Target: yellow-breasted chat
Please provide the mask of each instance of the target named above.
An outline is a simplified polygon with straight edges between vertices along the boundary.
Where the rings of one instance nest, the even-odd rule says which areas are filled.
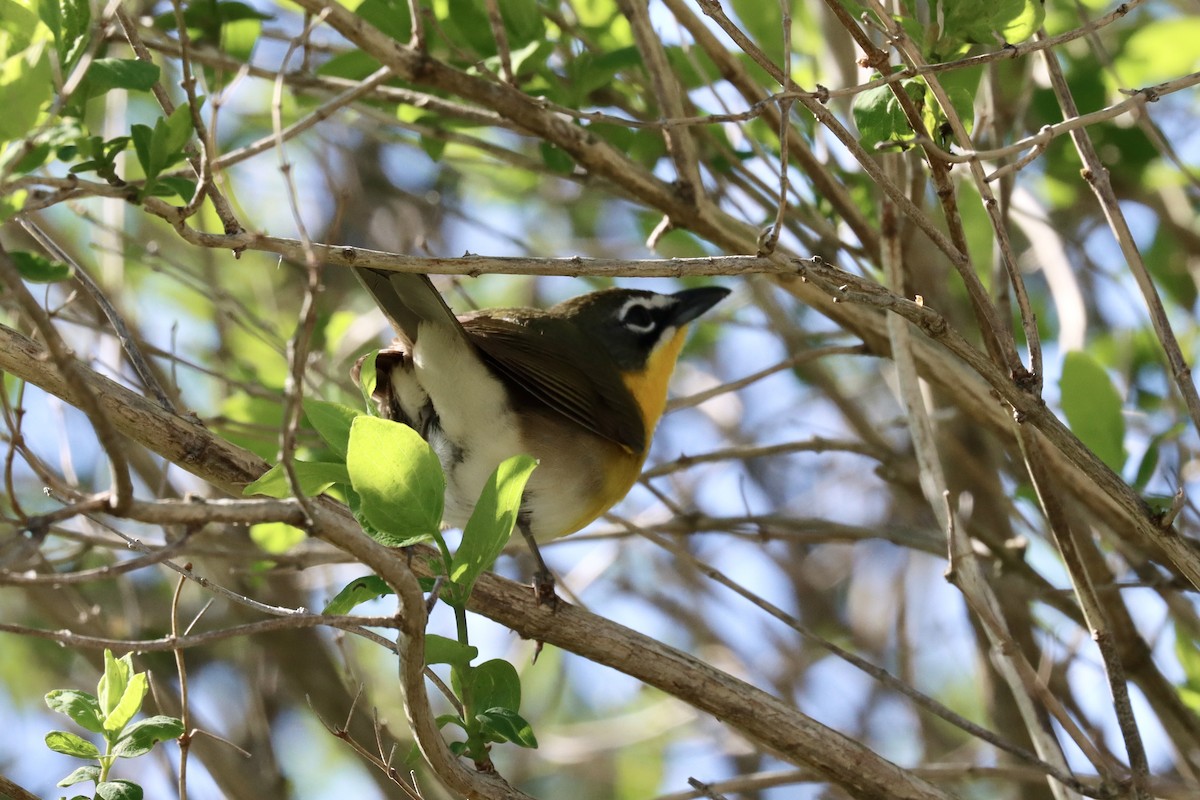
[[[725,287],[706,287],[665,294],[619,287],[585,294],[544,310],[529,308],[489,309],[456,317],[427,276],[356,267],[355,272],[395,329],[397,340],[377,353],[374,398],[381,415],[413,427],[436,451],[446,476],[444,523],[458,528],[465,524],[489,476],[502,460],[523,453],[540,461],[525,490],[518,522],[539,563],[539,582],[553,582],[533,544],[578,531],[623,498],[638,477],[666,402],[667,386],[690,323],[730,293]]]

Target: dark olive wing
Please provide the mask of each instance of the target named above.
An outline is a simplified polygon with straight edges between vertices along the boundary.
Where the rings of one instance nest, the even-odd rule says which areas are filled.
[[[571,326],[552,319],[539,319],[528,324],[489,316],[474,316],[461,319],[468,336],[494,369],[525,389],[532,398],[583,427],[634,452],[643,452],[647,435],[640,408],[609,357],[585,358],[582,353],[594,352],[594,345],[589,343]]]

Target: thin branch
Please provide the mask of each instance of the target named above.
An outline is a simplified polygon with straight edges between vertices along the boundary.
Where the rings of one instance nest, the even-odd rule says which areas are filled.
[[[194,174],[199,181],[198,186],[209,197],[226,233],[235,233],[241,231],[242,227],[227,200],[211,179],[210,164],[207,148],[197,153],[197,148],[191,147],[188,156],[188,160]],[[140,61],[153,62],[152,56],[141,41],[136,24],[122,6],[116,8],[116,16],[131,47]],[[199,142],[208,143],[210,139],[200,113],[192,85],[188,94],[193,123]],[[175,103],[157,80],[152,88],[156,99],[165,114],[169,116],[175,109]],[[195,197],[186,207],[178,210],[183,220],[193,215],[198,208]],[[180,43],[181,61],[186,61],[187,52],[186,44]],[[181,34],[186,38],[186,24]]]
[[[654,95],[658,103],[661,117],[670,119],[685,116],[685,96],[677,76],[668,59],[662,38],[653,27],[649,5],[645,0],[618,0],[618,7],[630,23],[636,44],[649,75]],[[682,198],[693,203],[705,202],[704,189],[699,166],[700,159],[693,132],[686,128],[663,128],[663,134],[667,149],[675,168],[677,188]]]
[[[958,152],[950,152],[938,147],[935,142],[927,138],[919,138],[913,141],[925,147],[932,157],[946,162],[967,164],[981,161],[996,160],[1032,149],[1033,153],[1026,154],[1018,163],[1024,165],[1030,163],[1036,154],[1044,151],[1055,138],[1127,115],[1135,116],[1162,97],[1200,84],[1200,71],[1154,85],[1126,92],[1126,99],[1087,114],[1069,115],[1061,122],[1045,125],[1036,133],[1004,146],[985,150],[963,149]],[[1013,164],[1005,167],[1011,172]],[[988,175],[989,182],[995,179]]]
[[[716,569],[696,558],[685,548],[675,545],[664,537],[630,526],[650,541],[686,562],[710,579],[750,602],[801,635],[806,640],[818,646],[876,680],[882,685],[907,698],[920,708],[931,714],[1002,751],[1014,756],[1042,771],[1042,777],[1051,776],[1064,784],[1083,792],[1086,788],[1070,772],[1040,759],[1028,750],[1010,743],[994,732],[972,722],[935,699],[913,688],[910,684],[852,652],[841,647],[804,626],[797,618],[748,590]]]
[[[76,648],[125,650],[142,653],[149,652],[163,652],[208,645],[219,641],[277,631],[305,629],[324,626],[342,629],[356,634],[365,627],[398,627],[400,623],[395,617],[338,616],[306,613],[261,620],[203,633],[178,636],[170,635],[154,639],[123,639],[85,635],[66,630],[48,630],[0,621],[0,632],[56,642],[62,645]]]
[[[131,365],[146,389],[150,391],[165,410],[174,413],[178,411],[173,401],[161,384],[124,319],[100,287],[85,269],[62,248],[29,215],[21,215],[18,219],[22,227],[55,259],[71,265],[74,279],[101,310],[121,345]]]
[[[987,583],[971,544],[959,530],[949,502],[949,493],[937,448],[933,422],[927,412],[911,347],[911,333],[907,322],[896,315],[888,314],[888,327],[898,383],[918,464],[921,489],[941,526],[947,533],[949,551],[959,557],[950,559],[950,566],[967,603],[982,622],[992,647],[993,661],[1012,693],[1038,756],[1053,766],[1056,773],[1070,775],[1070,769],[1059,743],[1043,725],[1042,716],[1033,699],[1032,689],[1016,664],[1024,658],[1012,641],[1000,604]],[[902,256],[895,209],[885,202],[883,223],[884,267],[888,283],[896,289],[902,281]],[[1058,800],[1073,800],[1078,795],[1068,784],[1058,780],[1048,780],[1050,789]]]
[[[808,350],[779,363],[741,378],[688,396],[669,399],[666,410],[668,413],[684,408],[697,406],[721,395],[740,390],[781,371],[794,369],[804,364],[830,356],[843,355],[873,355],[864,345],[833,345]]]
[[[24,314],[28,316],[43,338],[53,362],[65,380],[78,386],[75,405],[86,415],[109,462],[113,488],[109,500],[113,511],[120,513],[127,508],[132,499],[133,491],[128,462],[124,450],[125,446],[96,396],[86,384],[81,373],[83,369],[54,326],[49,316],[24,285],[21,275],[5,249],[0,244],[0,281],[11,293]]]
[[[958,268],[971,299],[986,341],[994,343],[993,355],[1007,367],[1015,382],[1035,394],[1041,394],[1043,374],[1040,340],[1032,305],[1025,287],[999,206],[980,164],[971,161],[970,169],[992,227],[1002,263],[1017,299],[1031,365],[1027,371],[1020,360],[1010,328],[1002,320],[998,310],[988,297],[971,264]],[[958,210],[955,190],[949,179],[949,167],[930,156],[929,164],[954,242],[963,252],[967,252],[966,234]],[[887,11],[879,0],[868,0],[868,5],[888,31],[890,40],[908,62],[918,66],[925,63],[921,52],[901,26]],[[972,146],[970,135],[938,79],[931,75],[926,80],[956,139],[965,146]],[[893,92],[905,107],[909,123],[923,143],[930,141],[922,116],[900,84],[892,84]],[[893,290],[900,291],[901,285],[893,285]]]
[[[1098,646],[1112,695],[1115,713],[1132,769],[1132,789],[1134,800],[1151,800],[1148,789],[1150,772],[1146,751],[1133,711],[1123,665],[1113,640],[1113,633],[1076,540],[1080,535],[1060,500],[1043,452],[1044,446],[1035,431],[1022,427],[1020,440],[1028,471],[1054,538],[1067,569],[1091,636]]]
[[[1085,129],[1071,131],[1071,136],[1084,167],[1083,176],[1093,191],[1145,302],[1152,325],[1164,351],[1174,385],[1184,400],[1193,428],[1200,428],[1200,396],[1192,376],[1192,371],[1183,354],[1154,281],[1148,270],[1111,185],[1108,170],[1100,159]],[[1055,52],[1047,49],[1043,56],[1056,97],[1066,117],[1076,117],[1079,113]],[[1200,73],[1195,73],[1191,77],[1200,83]],[[1037,35],[1044,36],[1044,30]]]
[[[179,800],[187,800],[187,777],[188,759],[193,732],[190,723],[189,689],[186,666],[182,649],[176,649],[174,655],[180,686],[180,716],[184,732],[179,738],[178,744],[180,749],[178,777],[177,781]],[[179,640],[182,636],[179,625],[179,604],[183,588],[186,582],[185,577],[181,575],[177,580],[172,599],[170,617],[172,639]]]
[[[683,455],[672,461],[662,463],[644,471],[641,477],[645,479],[661,477],[700,464],[767,458],[804,452],[822,453],[832,451],[853,453],[884,462],[890,455],[862,442],[854,440],[832,440],[818,437],[807,440],[760,446],[738,446],[695,455]]]

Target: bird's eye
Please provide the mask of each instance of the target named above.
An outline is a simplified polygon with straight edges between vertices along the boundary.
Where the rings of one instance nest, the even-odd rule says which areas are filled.
[[[650,331],[654,325],[654,320],[649,308],[640,304],[633,304],[624,309],[621,319],[622,324],[626,327],[636,332],[643,333]]]

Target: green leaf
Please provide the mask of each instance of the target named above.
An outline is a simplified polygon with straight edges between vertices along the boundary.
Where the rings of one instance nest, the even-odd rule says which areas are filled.
[[[514,49],[511,53],[511,66],[514,74],[518,76],[525,76],[539,71],[546,63],[548,59],[554,52],[554,47],[552,43],[543,39],[535,39],[522,47]]]
[[[456,640],[434,634],[427,634],[425,644],[425,661],[427,665],[440,664],[448,664],[454,666],[468,666],[472,660],[478,656],[478,648],[464,644]]]
[[[954,42],[969,42],[993,45],[1004,43],[1016,44],[1027,39],[1040,27],[1044,17],[1044,7],[1041,0],[954,0],[941,3],[942,38],[931,55],[949,55],[955,46]]]
[[[53,261],[38,254],[26,251],[12,251],[9,255],[23,278],[29,281],[39,283],[52,283],[66,280],[72,277],[73,271],[71,266],[63,262]]]
[[[104,727],[107,732],[115,732],[123,730],[136,714],[140,711],[143,700],[148,690],[148,681],[145,673],[136,673],[130,679],[118,703],[104,719]]]
[[[304,399],[303,406],[307,419],[330,448],[343,458],[347,455],[351,425],[356,417],[361,416],[360,412],[341,404],[317,400]]]
[[[445,138],[436,134],[430,135],[422,134],[419,138],[418,143],[424,153],[429,157],[431,161],[437,162],[441,161],[447,145]]]
[[[151,160],[151,142],[154,130],[144,124],[133,124],[130,133],[138,160],[147,181],[152,181],[157,175],[158,170],[153,168]]]
[[[0,170],[10,170],[15,174],[25,174],[43,165],[49,158],[52,148],[46,142],[39,142],[31,147],[24,155],[19,157],[21,151],[14,147],[0,154]],[[16,163],[11,163],[14,159]]]
[[[367,519],[362,509],[363,503],[361,497],[350,486],[345,487],[346,502],[363,531],[369,536],[377,541],[385,542],[392,547],[408,547],[415,544],[432,540],[436,534],[432,531],[418,532],[406,537],[379,530]]]
[[[221,28],[220,47],[222,51],[240,62],[248,62],[261,36],[263,22],[259,19],[241,19],[226,22]]]
[[[344,3],[353,9],[354,13],[377,28],[382,32],[397,41],[406,44],[411,36],[411,19],[408,0],[363,0],[356,5],[352,1]]]
[[[352,422],[346,463],[352,487],[360,502],[360,511],[374,529],[378,541],[390,546],[402,546],[414,537],[432,535],[439,530],[444,505],[445,479],[438,457],[427,443],[412,429],[400,423],[367,416],[359,416]]]
[[[1065,356],[1060,382],[1061,404],[1069,426],[1076,436],[1113,470],[1120,472],[1125,461],[1124,438],[1125,429],[1120,395],[1102,366],[1089,355],[1081,351],[1072,351]]]
[[[133,724],[126,729],[113,747],[113,755],[124,758],[133,758],[147,753],[158,743],[175,739],[185,733],[182,721],[177,718],[161,715],[157,715]]]
[[[249,532],[249,536],[256,545],[266,553],[275,554],[282,554],[291,549],[307,538],[305,531],[284,522],[270,522],[251,525]]]
[[[156,177],[161,171],[184,159],[183,149],[193,132],[191,108],[185,103],[177,107],[168,117],[157,120],[151,136],[149,153],[150,161],[154,168],[152,177]]]
[[[283,424],[283,402],[281,396],[273,398],[233,392],[221,404],[217,421],[222,435],[240,446],[251,450],[264,459],[274,460],[278,452],[278,433]],[[238,375],[243,378],[248,377],[260,386],[265,382],[262,374],[249,376]],[[242,357],[248,357],[245,352],[235,347],[234,352],[238,352]],[[273,360],[267,369],[272,372],[275,365]],[[261,369],[262,361],[254,364]]]
[[[640,67],[642,63],[640,50],[635,45],[598,54],[586,50],[568,63],[567,74],[571,91],[581,101],[593,92],[611,85],[618,73]]]
[[[454,714],[447,714],[435,716],[435,722],[439,728],[443,728],[447,725],[452,724],[457,725],[465,731],[466,727],[465,723],[462,718]]]
[[[983,72],[982,66],[968,69],[956,70],[941,76],[941,83],[948,96],[953,109],[966,128],[969,134],[972,130],[974,122],[974,110],[975,100]],[[944,113],[938,113],[939,124],[945,117]]]
[[[181,104],[164,120],[160,120],[164,124],[165,131],[163,144],[167,152],[171,154],[179,153],[179,159],[183,158],[181,151],[191,137],[194,130],[191,110],[188,104]],[[200,96],[197,100],[198,106],[202,108],[204,104],[204,98]]]
[[[56,784],[61,787],[68,787],[80,783],[88,781],[98,782],[99,780],[101,771],[99,766],[93,765],[85,765],[77,768],[67,776]]]
[[[186,25],[200,29],[216,28],[225,23],[243,20],[251,20],[266,21],[274,19],[273,15],[259,11],[252,6],[236,0],[227,0],[220,2],[200,2],[186,4],[184,12],[184,21]],[[173,12],[168,12],[155,18],[155,26],[165,30],[173,30],[176,26],[176,18]]]
[[[20,189],[8,193],[0,197],[0,222],[3,222],[19,213],[23,208],[25,203],[28,198],[28,190]]]
[[[759,0],[732,0],[731,5],[746,32],[750,37],[763,51],[772,64],[779,64],[783,62],[782,9],[778,3],[766,2]]]
[[[31,131],[43,106],[50,101],[54,88],[50,66],[49,49],[46,42],[39,42],[0,61],[0,95],[3,99],[3,111],[0,115],[0,141],[22,139]],[[4,32],[0,30],[0,41]]]
[[[467,50],[484,57],[496,55],[496,45],[490,22],[482,0],[448,0],[448,16],[439,20],[443,31],[452,39],[453,43]]]
[[[101,783],[97,786],[96,797],[100,800],[143,800],[143,790],[138,784],[125,780],[114,780]]]
[[[1167,430],[1155,435],[1150,439],[1143,457],[1140,462],[1132,486],[1139,492],[1143,491],[1153,476],[1158,466],[1160,455],[1160,449],[1164,441],[1177,439],[1187,427],[1181,423],[1173,426]],[[1196,685],[1200,689],[1200,682]]]
[[[100,753],[97,747],[93,744],[72,733],[61,731],[51,731],[45,735],[45,742],[48,748],[55,752],[77,758],[88,759],[98,758]]]
[[[536,749],[538,745],[530,724],[517,713],[506,708],[492,708],[476,715],[476,719],[481,723],[487,733],[502,741],[509,741],[526,748]]]
[[[479,665],[472,670],[471,689],[472,704],[477,708],[489,709],[501,708],[516,712],[520,710],[521,694],[521,687],[519,675],[512,664],[502,659],[492,659]]]
[[[501,15],[511,48],[515,51],[526,44],[544,39],[545,25],[537,0],[507,0],[499,4]]]
[[[884,142],[895,141],[907,141],[913,137],[913,131],[896,96],[889,85],[883,85],[859,94],[853,102],[852,113],[860,134],[860,140],[863,147],[869,150]],[[919,108],[923,108],[926,86],[918,80],[905,80],[900,82],[902,89],[912,98]]]
[[[1133,28],[1121,51],[1117,56],[1115,64],[1125,86],[1141,86],[1162,81],[1195,71],[1200,67],[1200,54],[1195,43],[1200,40],[1200,17],[1173,16],[1154,21],[1147,21]]]
[[[95,696],[86,692],[75,690],[53,690],[45,695],[45,702],[50,709],[64,714],[81,727],[91,732],[100,733],[104,730],[99,702]]]
[[[453,557],[449,573],[450,580],[461,589],[461,601],[465,602],[480,574],[491,567],[509,540],[516,522],[525,486],[538,462],[530,456],[520,455],[507,459],[499,465],[489,478],[465,528],[461,543]]]
[[[391,589],[383,579],[373,575],[368,575],[354,580],[344,586],[327,605],[321,613],[331,615],[341,615],[348,614],[352,609],[361,604],[392,593]]]
[[[105,649],[104,654],[105,668],[98,685],[98,698],[101,714],[107,717],[119,704],[127,688],[133,672],[132,661],[132,654],[128,653],[120,659],[115,658],[111,650]]]
[[[54,0],[35,4],[38,14],[52,33],[56,44],[61,73],[65,75],[71,72],[89,44],[89,31],[91,19],[89,3],[85,0]]]
[[[316,68],[316,73],[322,76],[343,78],[355,81],[362,80],[380,68],[380,62],[360,50],[352,50],[335,55]]]
[[[164,197],[177,196],[185,202],[189,202],[196,192],[196,182],[179,176],[159,176],[156,180],[156,195]]]
[[[1195,638],[1183,627],[1177,624],[1174,627],[1176,657],[1185,675],[1185,684],[1194,688],[1200,690],[1200,649]]]
[[[539,150],[544,164],[553,172],[560,174],[571,174],[574,170],[575,161],[567,152],[548,142],[543,141],[539,145]]]
[[[377,409],[372,396],[377,384],[376,356],[378,352],[376,349],[359,360],[359,370],[358,383],[367,409],[369,414],[375,415]]]
[[[5,36],[0,42],[0,58],[28,49],[36,41],[44,40],[46,32],[39,23],[39,16],[43,10],[28,2],[16,2],[12,0],[0,0],[0,30]]]
[[[312,462],[293,460],[293,468],[301,490],[307,496],[317,496],[336,484],[349,484],[350,477],[345,464],[334,462]],[[276,464],[242,491],[245,496],[258,494],[279,499],[292,497],[292,488],[282,464]]]
[[[149,91],[159,79],[161,72],[159,67],[151,62],[134,59],[103,58],[94,60],[89,67],[85,77],[86,86],[91,97],[99,96],[114,89],[122,89],[130,91]]]

